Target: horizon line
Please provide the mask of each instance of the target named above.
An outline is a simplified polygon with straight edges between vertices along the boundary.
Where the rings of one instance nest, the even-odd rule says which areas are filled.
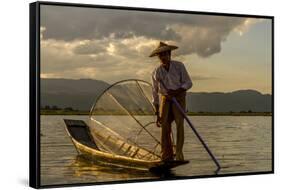
[[[238,91],[245,91],[249,90],[258,92],[263,95],[269,95],[273,96],[272,95],[271,91],[270,93],[263,93],[258,90],[254,89],[246,88],[248,89],[240,89],[229,91],[186,91],[189,93],[232,93]],[[40,77],[40,79],[48,79],[65,80],[90,80],[101,81],[106,83],[110,85],[115,84],[113,83],[117,83],[115,82],[109,83],[103,80],[98,79],[86,78],[44,78]],[[140,79],[138,80],[142,80],[144,79]]]

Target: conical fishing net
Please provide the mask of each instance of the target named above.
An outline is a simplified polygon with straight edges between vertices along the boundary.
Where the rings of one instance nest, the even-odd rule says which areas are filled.
[[[159,160],[161,148],[160,141],[160,128],[156,127],[156,118],[154,108],[151,102],[152,94],[152,87],[148,82],[132,79],[134,80],[129,80],[121,81],[112,85],[103,92],[97,99],[90,112],[91,130],[92,134],[95,138],[100,149],[107,152],[138,159],[149,160]]]
[[[156,118],[154,108],[152,104],[152,88],[150,83],[140,80],[131,79],[118,82],[107,88],[96,100],[90,112],[90,130],[100,150],[110,153],[114,155],[125,156],[134,159],[138,159],[148,161],[157,161],[161,160],[161,144],[160,140],[161,128],[156,127]],[[186,170],[193,174],[202,174],[202,171],[206,172],[215,167],[210,157],[198,139],[192,131],[190,127],[185,128],[185,139],[184,154],[186,159],[190,160],[194,164],[190,164],[178,170],[179,174],[183,173],[185,176]],[[213,136],[207,132],[211,130],[204,127],[206,124],[202,123],[200,116],[195,116],[194,119],[200,133],[202,132],[203,136]],[[173,121],[172,128],[172,136],[175,153],[175,149],[176,135],[176,127]]]

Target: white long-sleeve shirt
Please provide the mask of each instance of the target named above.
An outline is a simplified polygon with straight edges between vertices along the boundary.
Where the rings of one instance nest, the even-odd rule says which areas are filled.
[[[192,86],[192,82],[190,77],[183,63],[176,61],[171,60],[169,68],[169,72],[161,65],[155,68],[155,69],[152,73],[152,101],[154,105],[159,105],[159,93],[163,95],[167,95],[167,90],[166,92],[165,88],[175,90],[181,88],[183,88],[187,90],[191,88]],[[161,84],[164,83],[164,86]]]

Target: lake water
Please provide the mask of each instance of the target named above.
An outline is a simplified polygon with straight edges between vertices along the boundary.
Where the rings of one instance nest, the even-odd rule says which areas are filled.
[[[201,175],[213,175],[216,167],[201,144],[196,138],[190,128],[185,128],[185,136],[184,153],[185,159],[190,160],[190,164],[185,165],[175,168],[168,174],[158,175],[145,171],[130,170],[126,169],[95,165],[78,156],[75,148],[65,130],[65,125],[62,119],[74,119],[88,121],[88,116],[63,116],[41,116],[41,185],[52,185],[82,183],[88,183],[112,181],[119,181],[141,179],[158,179],[163,178],[167,179],[172,178]],[[272,165],[272,152],[271,148],[272,127],[271,123],[272,119],[270,116],[191,116],[189,117],[196,128],[220,163],[222,167],[218,175],[222,174],[243,173],[252,172],[271,171]]]

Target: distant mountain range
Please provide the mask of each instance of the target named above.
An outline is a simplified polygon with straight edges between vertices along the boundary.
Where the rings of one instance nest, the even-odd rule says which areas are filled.
[[[92,105],[96,100],[96,99],[100,94],[103,91],[110,85],[107,83],[102,81],[89,79],[81,79],[77,80],[67,79],[42,79],[40,84],[41,88],[41,107],[50,106],[56,106],[60,108],[73,107],[71,108],[85,111],[89,111]]]
[[[81,79],[77,80],[67,79],[41,79],[41,107],[50,106],[56,106],[60,108],[65,108],[70,107],[78,110],[89,111],[99,94],[111,85],[103,81],[88,79]],[[253,112],[270,112],[271,110],[272,103],[270,94],[261,94],[260,92],[253,90],[240,90],[227,93],[215,92],[211,93],[203,92],[188,92],[186,97],[188,110],[194,112],[234,112],[247,111],[251,110]]]
[[[247,111],[251,110],[253,112],[271,112],[271,106],[272,102],[271,99],[271,95],[267,94],[261,94],[260,92],[253,90],[239,90],[234,92],[224,93],[215,92],[211,93],[195,93],[191,92],[187,93],[187,107],[189,111],[196,112],[201,112],[199,111],[208,112],[234,112]]]

